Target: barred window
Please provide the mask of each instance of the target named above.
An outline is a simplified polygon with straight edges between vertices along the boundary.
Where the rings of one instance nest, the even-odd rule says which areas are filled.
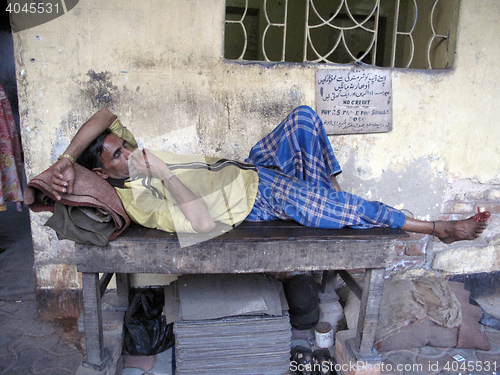
[[[346,64],[357,62],[383,67],[422,69],[450,69],[453,65],[460,4],[460,0],[226,0],[226,10],[224,48],[224,56],[227,60],[308,63],[326,63]]]

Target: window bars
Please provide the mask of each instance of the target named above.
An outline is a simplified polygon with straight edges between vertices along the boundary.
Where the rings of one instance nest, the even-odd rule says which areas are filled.
[[[451,67],[453,63],[460,0],[278,0],[226,0],[225,41],[225,58],[229,60],[244,61],[288,62],[307,63],[338,63],[345,64],[356,62],[385,67],[442,69]]]

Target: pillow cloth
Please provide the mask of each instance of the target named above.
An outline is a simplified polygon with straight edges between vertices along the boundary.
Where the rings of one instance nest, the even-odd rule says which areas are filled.
[[[95,173],[77,164],[75,166],[75,181],[72,195],[64,194],[59,202],[67,206],[84,207],[93,207],[101,209],[109,213],[115,226],[114,232],[110,235],[109,240],[113,239],[126,229],[132,223],[124,208],[115,188]],[[52,166],[35,177],[30,181],[24,191],[25,203],[33,212],[38,212],[45,211],[54,212],[55,196],[51,186]]]

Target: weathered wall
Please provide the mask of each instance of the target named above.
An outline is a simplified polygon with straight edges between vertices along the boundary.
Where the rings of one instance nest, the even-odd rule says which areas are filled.
[[[81,124],[103,105],[120,116],[123,122],[139,138],[141,145],[154,149],[163,148],[176,152],[195,153],[243,159],[252,145],[279,122],[292,108],[300,104],[315,106],[315,66],[283,65],[269,67],[228,63],[222,60],[224,0],[119,1],[82,0],[71,12],[46,24],[14,34],[16,64],[27,175],[29,179],[48,167],[62,153]],[[500,32],[500,2],[493,0],[462,0],[455,70],[443,72],[393,70],[394,130],[390,133],[371,135],[351,135],[331,138],[344,170],[341,185],[348,190],[410,211],[415,217],[437,219],[440,214],[471,214],[475,207],[471,200],[473,193],[480,191],[482,202],[489,205],[491,212],[499,213],[499,126],[495,102],[498,96],[500,45],[489,41]],[[434,267],[446,273],[499,271],[498,220],[495,216],[483,240],[473,242],[474,261],[455,266],[455,259],[469,259],[469,250],[462,245],[447,247],[436,245],[427,236],[413,237],[411,242],[401,244],[397,257],[398,269],[407,266]],[[41,295],[63,297],[80,286],[79,276],[72,265],[75,250],[70,242],[56,240],[54,232],[42,225],[49,216],[44,214],[32,214],[37,286]],[[79,308],[75,305],[60,307],[67,311]],[[468,203],[467,209],[449,202]]]

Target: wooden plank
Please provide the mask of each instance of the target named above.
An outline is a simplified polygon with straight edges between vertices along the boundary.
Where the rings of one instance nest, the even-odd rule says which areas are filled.
[[[335,294],[335,280],[337,276],[337,271],[335,270],[324,270],[323,272],[320,291],[326,295],[331,294]]]
[[[169,233],[137,226],[132,227],[105,247],[77,245],[77,267],[80,272],[155,273],[213,273],[276,272],[318,270],[334,270],[360,268],[372,268],[389,267],[392,259],[392,251],[396,238],[407,236],[404,231],[388,228],[328,230],[304,227],[294,222],[278,221],[257,223],[243,223],[235,229],[218,237],[184,248],[180,248],[175,233]]]
[[[339,270],[339,274],[342,278],[346,284],[356,296],[360,301],[362,298],[362,289],[358,284],[356,281],[347,271],[343,270]]]
[[[113,274],[114,273],[104,273],[100,279],[99,281],[99,285],[100,295],[102,296],[107,288],[108,285],[112,278]]]
[[[276,220],[278,221],[257,222],[259,223],[243,222],[237,227],[217,237],[211,237],[210,241],[222,241],[220,242],[233,241],[241,242],[248,241],[269,241],[311,239],[323,240],[340,239],[355,239],[364,240],[390,238],[408,237],[407,233],[399,229],[383,228],[359,229],[345,228],[336,230],[305,227],[293,221],[286,221]],[[144,241],[144,237],[152,241],[166,243],[178,243],[176,233],[170,233],[144,227],[137,225],[132,225],[123,232],[115,241],[119,241],[123,239],[134,241]],[[189,239],[191,237],[187,234],[183,234],[183,238]],[[213,232],[221,233],[217,229]],[[227,229],[229,227],[225,226],[223,228]]]
[[[375,357],[374,346],[375,336],[379,318],[379,314],[382,297],[383,287],[384,283],[385,269],[368,269],[365,273],[360,309],[355,342],[355,347],[357,359],[361,360]]]
[[[256,242],[208,241],[181,249],[177,243],[167,243],[144,238],[139,242],[125,237],[118,241],[113,241],[106,247],[83,245],[77,245],[77,269],[81,272],[153,273],[171,273],[176,274],[199,273],[246,273],[349,269],[360,268],[381,268],[391,266],[395,239],[371,240],[308,240]]]
[[[128,305],[128,301],[130,286],[130,275],[128,274],[116,273],[116,277],[117,293],[119,297],[123,297],[127,302],[127,306]]]

